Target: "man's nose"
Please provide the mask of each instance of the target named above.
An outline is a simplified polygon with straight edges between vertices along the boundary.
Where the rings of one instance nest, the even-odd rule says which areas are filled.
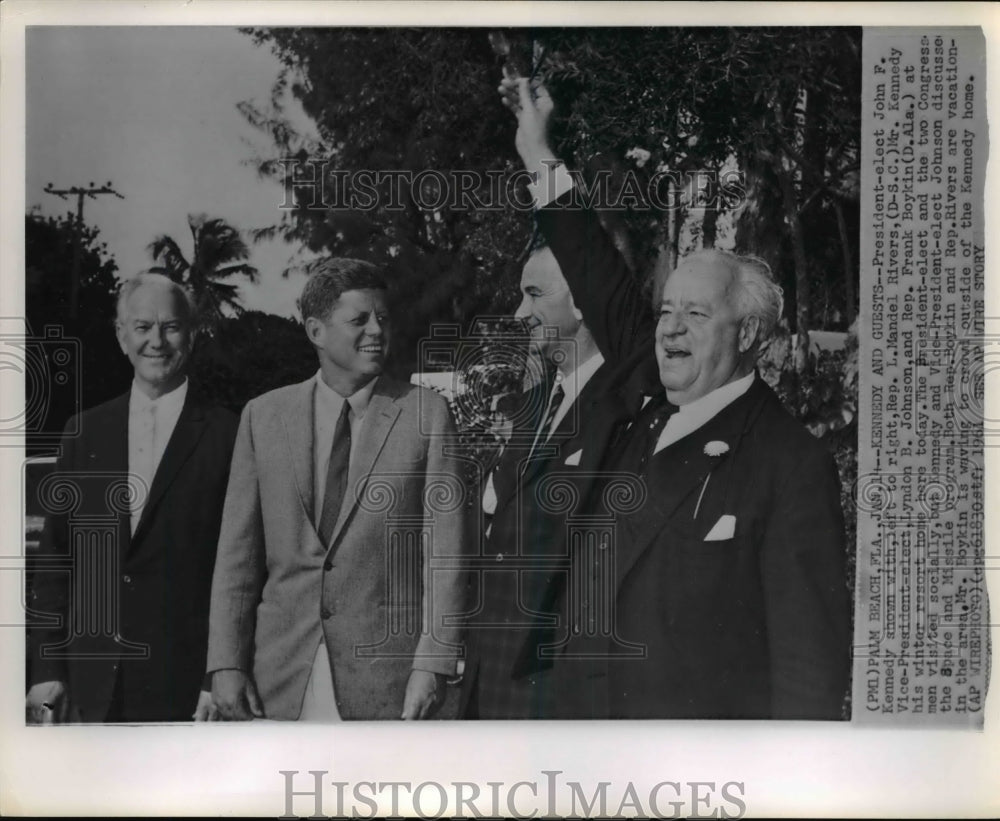
[[[676,312],[672,312],[667,314],[662,314],[660,320],[660,332],[664,335],[670,337],[677,336],[684,333],[686,326],[681,316]]]
[[[370,336],[380,336],[383,331],[383,323],[374,313],[370,315],[365,327],[366,334]]]
[[[527,319],[531,314],[529,301],[526,295],[522,300],[514,314],[514,319]]]

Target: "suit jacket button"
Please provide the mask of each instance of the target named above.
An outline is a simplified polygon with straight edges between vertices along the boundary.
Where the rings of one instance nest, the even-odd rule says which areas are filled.
[[[131,584],[132,580],[131,576],[129,575],[124,575],[123,577],[123,581],[127,584]]]
[[[329,619],[333,615],[332,610],[326,607],[322,607],[320,615],[323,620]]]
[[[332,570],[334,565],[332,560],[328,559],[324,564],[324,570],[328,572],[328,571]]]

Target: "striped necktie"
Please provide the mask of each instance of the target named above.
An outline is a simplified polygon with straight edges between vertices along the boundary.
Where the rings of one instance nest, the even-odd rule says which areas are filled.
[[[551,434],[551,429],[553,422],[565,396],[565,392],[562,386],[561,382],[557,382],[550,395],[548,405],[541,424],[538,429],[532,444],[531,453],[533,455],[537,447],[545,443]]]
[[[625,464],[636,464],[638,473],[644,473],[657,441],[668,420],[679,409],[667,400],[665,394],[652,397],[636,418],[631,439],[626,448]]]

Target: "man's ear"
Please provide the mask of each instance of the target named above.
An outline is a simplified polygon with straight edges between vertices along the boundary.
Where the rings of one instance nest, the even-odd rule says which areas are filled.
[[[756,316],[747,316],[741,320],[738,337],[738,348],[741,355],[746,353],[751,350],[757,341],[760,329],[760,318]]]
[[[569,300],[572,313],[575,319],[579,322],[583,323],[583,315],[581,311],[575,306],[575,301],[571,292],[569,294]]]
[[[307,317],[304,323],[306,333],[308,338],[313,345],[321,348],[323,336],[325,332],[325,326],[317,317]]]
[[[128,355],[127,348],[125,344],[125,329],[124,325],[121,321],[116,319],[115,326],[116,337],[118,341],[121,350],[123,354]]]

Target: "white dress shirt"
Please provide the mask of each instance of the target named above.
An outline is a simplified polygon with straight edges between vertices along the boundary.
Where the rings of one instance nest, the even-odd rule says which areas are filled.
[[[600,352],[595,352],[591,357],[581,364],[571,373],[567,375],[558,374],[560,378],[557,384],[561,384],[564,392],[563,399],[554,417],[547,434],[547,440],[561,423],[592,376],[604,363],[604,359]],[[581,420],[577,419],[577,424]]]
[[[128,470],[131,475],[138,478],[142,483],[130,512],[131,531],[134,535],[157,470],[184,406],[189,382],[185,379],[180,386],[156,399],[150,399],[133,380],[129,401],[128,434]]]
[[[336,425],[345,401],[352,407],[350,416],[351,436],[350,461],[355,458],[363,422],[376,380],[374,378],[351,396],[344,398],[326,384],[321,371],[316,374],[316,384],[314,390],[314,426],[313,449],[315,522],[319,522],[321,518],[329,463]],[[330,662],[324,638],[319,644],[307,684],[299,721],[329,722],[341,720],[337,706]]]
[[[688,404],[680,406],[678,410],[670,416],[654,447],[654,454],[699,429],[749,389],[756,375],[752,372],[746,376],[717,388],[704,396]]]
[[[555,383],[549,396],[549,402],[557,388],[561,386],[564,392],[562,401],[554,416],[546,436],[546,442],[567,414],[589,380],[605,361],[601,353],[597,352],[566,376],[557,371]],[[482,506],[485,513],[491,516],[495,513],[497,500],[493,477],[495,472],[490,472],[483,495]],[[544,424],[548,409],[548,403],[540,424]],[[487,529],[488,535],[491,524]]]

